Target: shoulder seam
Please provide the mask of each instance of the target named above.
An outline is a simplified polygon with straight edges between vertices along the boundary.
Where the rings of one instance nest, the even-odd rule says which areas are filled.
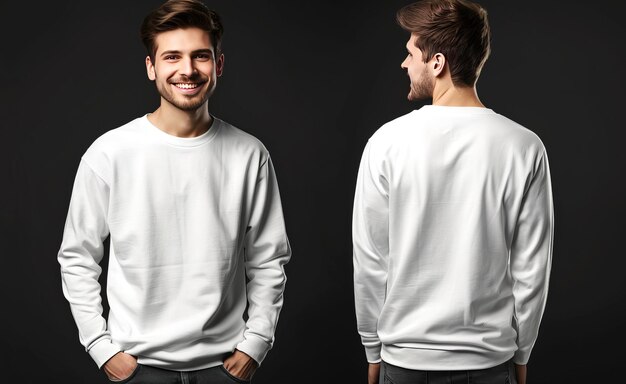
[[[83,156],[82,158],[81,156],[81,161],[99,178],[104,182],[106,186],[110,188],[110,184],[106,180],[100,173],[96,171],[94,167],[86,160],[85,156]]]

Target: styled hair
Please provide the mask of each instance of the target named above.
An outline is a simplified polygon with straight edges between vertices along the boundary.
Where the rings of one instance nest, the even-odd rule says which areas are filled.
[[[198,0],[168,0],[152,11],[145,17],[141,26],[140,33],[141,39],[153,61],[157,49],[155,41],[158,34],[176,29],[196,27],[209,33],[215,50],[216,58],[221,52],[221,40],[223,33],[223,27],[220,16],[214,11],[208,8],[205,4]]]
[[[424,62],[428,62],[435,54],[440,53],[444,55],[448,64],[454,86],[474,86],[490,53],[490,45],[491,35],[486,10],[480,5],[464,0],[423,0],[405,6],[398,11],[396,17],[398,24],[405,30],[417,36],[416,45],[422,52]]]

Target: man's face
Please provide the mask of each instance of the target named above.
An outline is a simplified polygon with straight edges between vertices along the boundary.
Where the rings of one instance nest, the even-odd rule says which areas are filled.
[[[146,65],[149,78],[155,81],[157,89],[161,96],[161,103],[168,103],[179,109],[187,111],[193,111],[205,105],[215,88],[218,77],[222,75],[223,65],[223,54],[216,59],[215,52],[209,33],[198,28],[187,28],[164,32],[157,35],[155,41],[157,49],[154,58],[154,62],[147,56]]]
[[[401,67],[407,70],[407,73],[410,79],[410,91],[407,97],[410,100],[420,100],[430,98],[433,96],[435,81],[434,75],[431,72],[428,64],[423,61],[422,56],[422,52],[415,44],[417,37],[415,34],[411,34],[410,38],[406,45],[408,53],[406,59],[402,62]]]

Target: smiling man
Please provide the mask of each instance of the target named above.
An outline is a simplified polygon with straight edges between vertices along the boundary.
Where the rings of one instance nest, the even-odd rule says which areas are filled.
[[[354,289],[358,329],[368,362],[368,379],[370,384],[381,382],[399,384],[444,383],[525,384],[526,366],[536,339],[546,302],[551,265],[554,224],[551,183],[546,149],[537,134],[484,106],[477,95],[476,83],[490,51],[490,31],[485,9],[476,3],[463,0],[423,0],[400,8],[396,20],[409,35],[406,45],[407,55],[401,66],[408,74],[410,100],[432,99],[432,103],[397,118],[380,127],[369,139],[362,154],[354,200],[353,233]]]
[[[292,255],[286,232],[276,177],[268,151],[259,140],[209,113],[208,102],[223,71],[224,61],[220,43],[223,30],[219,16],[197,0],[174,0],[166,2],[145,17],[140,33],[148,52],[146,59],[147,76],[154,82],[161,97],[158,108],[100,136],[82,156],[76,175],[58,259],[61,267],[62,287],[77,325],[81,343],[110,380],[128,383],[248,383],[273,344],[286,281],[284,266]],[[108,236],[110,240],[107,292],[110,309],[108,320],[103,317],[99,281],[104,242]]]

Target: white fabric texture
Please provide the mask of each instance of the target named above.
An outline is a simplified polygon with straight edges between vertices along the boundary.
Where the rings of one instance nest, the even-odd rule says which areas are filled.
[[[353,251],[355,301],[358,329],[369,363],[384,361],[407,369],[435,370],[482,369],[497,365],[513,357],[515,363],[526,364],[537,337],[547,298],[552,256],[554,220],[550,175],[546,149],[538,136],[526,128],[488,108],[425,105],[380,127],[367,142],[359,168],[353,210]]]
[[[286,278],[284,267],[291,257],[276,177],[268,151],[258,139],[217,118],[206,133],[192,138],[181,138],[168,134],[155,127],[145,115],[98,137],[83,155],[76,176],[58,258],[61,268],[63,292],[69,303],[79,331],[79,339],[99,367],[120,350],[138,357],[138,363],[174,370],[194,370],[219,365],[227,354],[237,348],[261,363],[274,342],[274,334],[282,304]],[[110,307],[108,319],[102,317],[100,274],[104,248],[103,241],[110,235],[107,296]]]

